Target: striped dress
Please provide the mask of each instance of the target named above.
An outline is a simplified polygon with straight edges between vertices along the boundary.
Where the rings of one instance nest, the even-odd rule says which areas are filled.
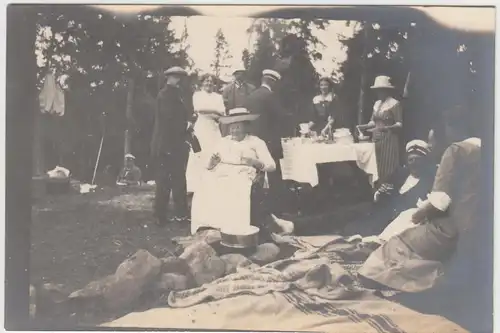
[[[394,129],[383,132],[377,129],[381,127],[393,125],[398,122],[402,124],[402,108],[400,102],[393,98],[389,98],[384,101],[377,101],[374,105],[374,109],[371,120],[376,126],[373,134],[372,139],[375,144],[375,148],[379,180],[380,184],[385,182],[389,176],[395,172],[400,165],[400,137],[401,129]]]

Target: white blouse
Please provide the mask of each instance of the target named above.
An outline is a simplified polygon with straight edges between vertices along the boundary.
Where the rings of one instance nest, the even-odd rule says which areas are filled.
[[[202,90],[194,93],[193,96],[193,106],[195,112],[204,111],[215,111],[223,115],[225,112],[225,108],[222,95],[214,92],[210,93]]]
[[[221,161],[212,171],[217,173],[220,176],[228,176],[232,174],[246,174],[252,179],[254,179],[256,175],[256,169],[241,163],[242,158],[252,158],[262,162],[263,166],[262,172],[271,172],[276,169],[276,165],[269,151],[265,142],[256,136],[248,135],[241,141],[232,140],[230,136],[227,136],[221,139],[214,152],[219,154]],[[209,163],[209,155],[208,157],[207,167]]]

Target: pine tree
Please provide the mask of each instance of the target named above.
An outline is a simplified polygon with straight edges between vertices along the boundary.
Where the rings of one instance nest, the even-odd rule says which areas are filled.
[[[229,52],[229,46],[224,34],[219,28],[215,36],[216,42],[215,51],[215,55],[214,60],[211,66],[216,77],[220,79],[221,71],[225,68],[229,68],[229,65],[227,64],[228,60],[232,59],[232,55]]]

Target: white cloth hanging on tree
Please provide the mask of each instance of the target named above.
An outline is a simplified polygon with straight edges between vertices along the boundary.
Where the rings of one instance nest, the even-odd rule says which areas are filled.
[[[48,73],[45,78],[44,84],[41,92],[39,96],[39,101],[42,114],[43,113],[47,113],[56,115],[63,116],[65,111],[65,99],[64,92],[57,83],[53,74],[52,73]]]

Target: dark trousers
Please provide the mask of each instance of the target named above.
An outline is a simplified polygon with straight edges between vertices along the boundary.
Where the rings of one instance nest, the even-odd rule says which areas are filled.
[[[174,203],[174,214],[177,216],[188,216],[187,196],[186,175],[186,171],[189,154],[189,149],[187,145],[184,147],[180,147],[172,153],[162,153],[156,157],[155,166],[155,175],[156,189],[154,205],[154,210],[155,216],[159,219],[166,219],[168,210],[171,191]]]
[[[271,215],[273,212],[273,204],[269,199],[265,192],[263,187],[264,183],[262,178],[262,181],[254,183],[252,186],[251,195],[251,224],[260,228],[259,237],[259,242],[264,243],[272,241],[271,233],[280,231],[275,227],[277,227]]]
[[[280,159],[273,157],[276,164],[276,170],[273,172],[269,172],[267,175],[269,187],[269,200],[274,213],[279,214],[283,212],[285,204],[283,201],[284,189],[284,184],[282,176],[281,166],[280,163]]]

